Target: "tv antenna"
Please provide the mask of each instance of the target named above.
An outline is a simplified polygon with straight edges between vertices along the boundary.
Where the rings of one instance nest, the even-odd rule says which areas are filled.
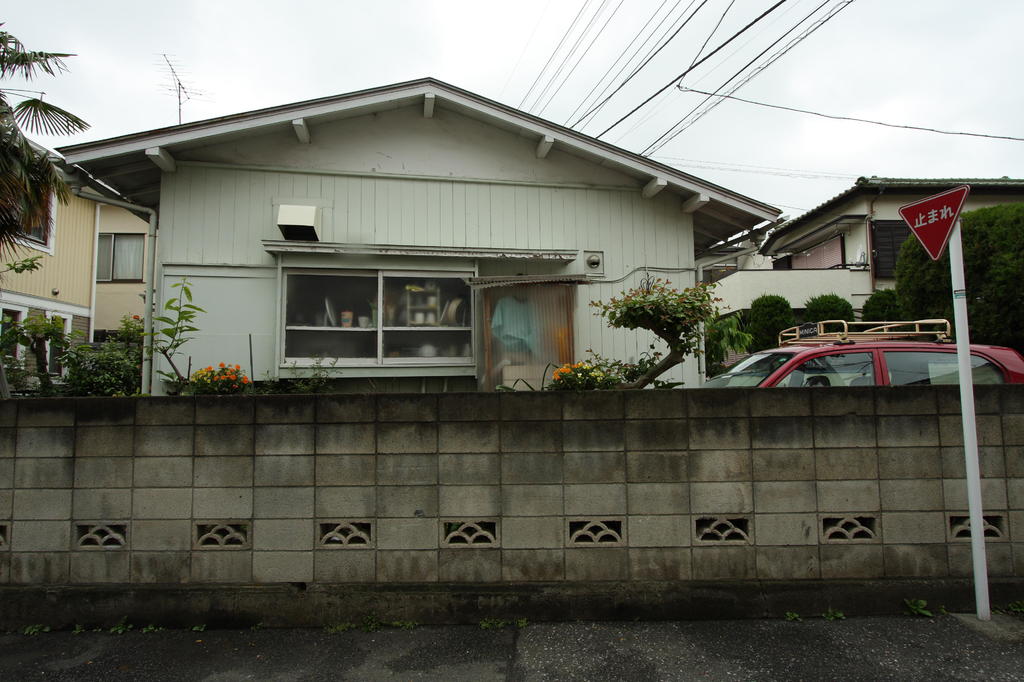
[[[184,83],[179,75],[179,71],[166,53],[161,54],[166,64],[172,81],[172,86],[166,89],[175,94],[177,98],[178,108],[178,124],[182,124],[182,108],[183,104],[204,94],[198,90]]]

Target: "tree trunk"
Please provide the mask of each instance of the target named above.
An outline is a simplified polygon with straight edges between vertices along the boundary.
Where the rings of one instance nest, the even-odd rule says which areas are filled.
[[[684,356],[671,350],[659,363],[652,368],[642,377],[634,382],[626,384],[621,384],[618,388],[623,390],[644,388],[662,374],[676,365],[681,363]]]

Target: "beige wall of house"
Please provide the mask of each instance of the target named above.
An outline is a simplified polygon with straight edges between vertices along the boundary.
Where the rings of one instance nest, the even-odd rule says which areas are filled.
[[[57,204],[53,229],[48,247],[29,245],[21,246],[5,262],[36,256],[43,256],[38,271],[5,275],[2,285],[4,292],[24,295],[37,298],[41,308],[49,301],[87,308],[91,307],[95,217],[94,202],[72,196],[66,204]]]
[[[143,295],[145,286],[143,282],[113,282],[97,281],[96,286],[96,296],[94,329],[115,329],[124,315],[142,315],[144,311]],[[149,224],[123,208],[100,204],[99,234],[146,234]],[[146,272],[146,265],[144,261],[142,272]]]

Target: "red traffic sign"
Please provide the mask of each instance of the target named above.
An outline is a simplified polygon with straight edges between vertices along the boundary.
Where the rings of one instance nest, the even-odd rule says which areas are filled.
[[[901,207],[899,213],[932,260],[939,260],[948,242],[955,222],[970,191],[970,186],[963,185]]]

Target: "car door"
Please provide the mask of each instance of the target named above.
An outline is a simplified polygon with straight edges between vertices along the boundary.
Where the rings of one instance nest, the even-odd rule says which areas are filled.
[[[824,350],[800,361],[772,385],[779,387],[819,387],[842,386],[872,386],[876,384],[876,360],[873,350],[863,349],[845,348]]]

